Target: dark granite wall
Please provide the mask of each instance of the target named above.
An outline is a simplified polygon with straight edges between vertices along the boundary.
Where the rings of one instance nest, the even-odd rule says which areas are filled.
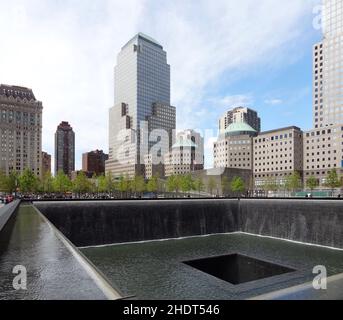
[[[268,236],[314,244],[343,248],[343,201],[295,200],[240,200],[240,212],[239,219],[240,231],[259,235]]]
[[[291,200],[271,200],[198,200],[107,202],[51,202],[41,202],[35,204],[48,218],[58,228],[77,246],[87,246],[107,244],[194,236],[218,233],[227,233],[239,231],[260,235],[334,247],[343,248],[343,201]]]
[[[161,239],[185,237],[218,233],[235,232],[238,227],[237,210],[238,204],[236,200],[226,201],[222,200],[214,201],[191,201],[180,200],[176,201],[159,201],[101,202],[35,203],[36,207],[65,235],[77,246],[87,246]]]

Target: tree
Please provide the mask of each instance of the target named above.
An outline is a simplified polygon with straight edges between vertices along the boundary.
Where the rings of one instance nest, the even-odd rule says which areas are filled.
[[[53,180],[54,180],[52,176],[51,172],[46,172],[43,176],[41,182],[41,189],[43,192],[50,193],[53,191]]]
[[[243,193],[245,190],[245,184],[244,180],[240,177],[234,177],[230,185],[232,192],[237,194],[239,193]]]
[[[274,192],[278,190],[280,186],[279,185],[277,182],[276,178],[272,177],[269,177],[265,182],[263,186],[263,187],[266,192],[270,191],[274,191]]]
[[[294,172],[293,174],[287,177],[285,186],[286,190],[291,191],[293,192],[302,188],[301,176],[300,175],[298,172]]]
[[[92,187],[91,181],[89,180],[84,172],[79,172],[81,173],[78,173],[72,185],[73,185],[73,191],[79,195],[87,193],[91,191]]]
[[[335,188],[337,188],[341,187],[342,184],[340,178],[339,178],[336,170],[334,169],[327,174],[325,186],[329,187],[332,191],[333,192]]]
[[[0,169],[0,191],[7,192],[8,192],[8,178],[6,174],[2,171]]]
[[[222,185],[222,191],[224,196],[228,196],[230,192],[230,185],[228,177],[224,176],[221,183]]]
[[[188,175],[182,176],[180,178],[180,188],[183,193],[189,193],[193,188],[193,180],[191,175],[189,173]]]
[[[172,175],[167,178],[167,190],[168,192],[172,192],[176,191],[176,176]]]
[[[157,176],[154,176],[150,178],[147,184],[147,191],[150,192],[157,193],[158,191],[158,180]]]
[[[37,190],[38,186],[38,179],[36,175],[34,174],[32,170],[28,169],[27,169],[20,175],[19,180],[19,184],[21,192],[25,193],[34,192]]]
[[[110,192],[111,195],[115,189],[116,185],[113,177],[111,172],[108,172],[107,176],[106,174],[106,191]]]
[[[118,190],[121,192],[122,198],[124,193],[125,193],[127,197],[128,192],[130,189],[130,182],[128,178],[129,177],[125,177],[121,176],[119,179],[118,186]]]
[[[131,190],[136,194],[136,193],[140,194],[144,192],[146,188],[146,186],[145,182],[144,177],[143,177],[139,175],[137,177],[136,175],[132,181],[131,179],[130,186]]]
[[[53,188],[55,192],[60,193],[65,193],[72,190],[72,184],[69,177],[66,175],[64,173],[61,169],[57,174],[53,181]]]
[[[213,191],[216,187],[217,189],[217,183],[213,177],[210,177],[207,184],[207,188],[211,196],[212,195],[213,197]]]
[[[194,190],[195,190],[199,193],[199,197],[202,190],[203,192],[204,184],[204,183],[201,177],[197,178],[194,182]]]
[[[104,192],[109,191],[107,187],[107,185],[106,176],[102,175],[98,176],[97,179],[98,191],[101,193],[106,193]]]
[[[16,191],[18,187],[19,181],[19,177],[17,173],[18,172],[13,171],[7,176],[4,172],[0,171],[0,191],[2,191],[8,193],[12,193]]]
[[[311,190],[311,193],[317,186],[318,188],[319,183],[318,179],[316,177],[312,176],[308,178],[306,182],[306,186]]]

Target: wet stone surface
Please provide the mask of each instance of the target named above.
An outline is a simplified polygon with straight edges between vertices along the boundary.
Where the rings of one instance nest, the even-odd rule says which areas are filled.
[[[0,234],[0,299],[12,300],[23,299],[34,300],[38,299],[43,300],[51,300],[107,299],[104,295],[73,255],[56,236],[53,231],[42,217],[31,206],[21,206],[16,216],[12,218]],[[13,280],[17,274],[12,273],[13,269],[16,265],[21,265],[25,267],[27,271],[27,290],[22,290],[16,291],[13,287]]]

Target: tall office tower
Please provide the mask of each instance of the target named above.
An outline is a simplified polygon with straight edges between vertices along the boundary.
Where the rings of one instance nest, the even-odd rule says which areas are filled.
[[[68,122],[63,121],[57,128],[55,135],[55,173],[56,175],[59,171],[63,171],[66,175],[71,176],[71,174],[75,169],[75,134],[72,128]]]
[[[37,176],[41,176],[42,123],[42,111],[43,107],[41,102],[36,99],[31,89],[16,86],[0,85],[0,170],[7,174],[13,171],[20,173],[29,167]]]
[[[83,171],[90,174],[90,175],[94,175],[94,174],[98,176],[104,174],[105,172],[105,163],[108,159],[108,155],[106,154],[101,150],[96,150],[86,153],[84,153],[82,159],[82,171]]]
[[[233,123],[240,123],[244,122],[250,126],[259,133],[261,130],[261,120],[258,116],[257,112],[249,108],[245,107],[238,107],[228,111],[220,118],[219,123],[219,127],[220,133],[224,133],[227,128]]]
[[[51,173],[51,155],[45,152],[42,152],[42,173],[43,177],[46,173]]]
[[[338,125],[343,123],[343,80],[342,76],[343,72],[343,4],[342,0],[323,0],[323,40],[314,46],[313,53],[313,78],[314,126],[316,129],[333,125]]]
[[[124,46],[118,56],[114,75],[115,79],[114,88],[114,107],[110,109],[109,124],[109,159],[106,163],[106,172],[110,172],[115,176],[127,175],[131,177],[137,174],[144,174],[144,158],[150,151],[152,145],[146,133],[153,129],[163,129],[167,132],[175,123],[175,108],[170,106],[170,67],[167,62],[167,55],[163,48],[158,42],[147,36],[139,33]],[[149,120],[155,123],[149,125]],[[144,127],[146,130],[142,133]],[[145,124],[141,125],[144,120]],[[155,125],[159,124],[160,128]]]

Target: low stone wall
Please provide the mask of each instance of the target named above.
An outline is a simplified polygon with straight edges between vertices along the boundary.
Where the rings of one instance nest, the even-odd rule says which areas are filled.
[[[10,219],[17,209],[20,203],[20,201],[18,200],[16,200],[11,203],[0,208],[0,233],[8,221]]]
[[[77,246],[89,246],[106,244],[176,238],[221,233],[242,232],[339,248],[343,248],[343,201],[295,200],[247,200],[189,200],[86,202],[45,202],[35,203],[36,207]]]
[[[338,200],[269,200],[240,200],[240,210],[239,219],[240,231],[259,235],[268,236],[284,239],[339,248],[343,248],[343,202]]]

